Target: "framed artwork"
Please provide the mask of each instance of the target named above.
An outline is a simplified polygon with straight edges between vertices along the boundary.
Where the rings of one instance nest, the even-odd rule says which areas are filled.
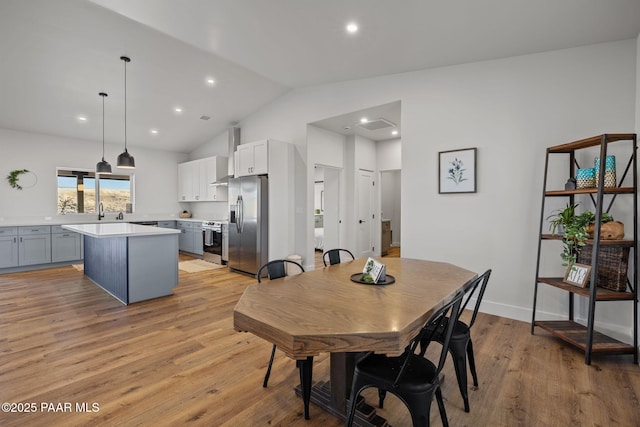
[[[456,193],[476,193],[476,148],[469,148],[467,149],[455,150],[439,152],[439,194]]]
[[[574,263],[574,264],[568,267],[564,277],[563,282],[576,286],[583,288],[587,286],[590,278],[591,266],[583,264]]]

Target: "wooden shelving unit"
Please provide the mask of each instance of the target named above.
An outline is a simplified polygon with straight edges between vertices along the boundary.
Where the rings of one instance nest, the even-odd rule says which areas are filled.
[[[636,284],[638,273],[637,262],[630,262],[627,292],[618,292],[598,287],[598,259],[601,247],[627,247],[632,249],[633,259],[636,257],[638,236],[637,227],[637,138],[635,134],[604,134],[577,141],[547,148],[544,178],[538,246],[538,250],[531,331],[533,335],[536,326],[580,349],[585,352],[585,364],[591,364],[592,353],[609,353],[630,354],[634,355],[634,362],[638,363],[638,336],[637,332],[638,316],[638,301]],[[563,277],[541,277],[539,273],[544,241],[562,240],[561,236],[542,233],[546,229],[545,212],[545,200],[550,197],[566,197],[569,203],[574,203],[575,195],[589,195],[594,205],[596,218],[600,218],[603,212],[608,212],[619,195],[633,195],[633,224],[626,224],[633,227],[633,238],[629,240],[608,240],[600,239],[600,224],[596,224],[594,238],[586,242],[594,246],[592,252],[590,286],[586,288],[577,287],[563,282]],[[569,190],[547,189],[550,156],[557,154],[569,155],[569,176],[575,176],[576,163],[575,151],[598,146],[601,159],[606,159],[608,144],[619,141],[631,142],[631,149],[626,168],[619,180],[620,184],[631,173],[632,186],[604,188],[604,160],[601,164],[598,187],[594,188]],[[633,301],[633,345],[621,342],[604,334],[594,330],[596,303],[607,301]],[[540,285],[566,291],[569,297],[568,320],[536,320],[536,309]],[[586,326],[574,321],[574,296],[588,299],[588,316]],[[608,207],[604,208],[604,195],[612,195]]]

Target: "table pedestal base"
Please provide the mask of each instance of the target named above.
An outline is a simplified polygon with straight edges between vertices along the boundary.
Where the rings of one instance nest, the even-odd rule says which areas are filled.
[[[365,402],[363,396],[359,396],[355,415],[353,425],[359,427],[391,427],[385,419],[376,414],[376,409]],[[338,409],[331,405],[331,387],[330,382],[325,382],[321,381],[314,384],[311,391],[311,402],[333,415],[343,420],[346,418],[345,414],[340,412]],[[296,386],[295,391],[296,395],[302,396],[300,386]]]

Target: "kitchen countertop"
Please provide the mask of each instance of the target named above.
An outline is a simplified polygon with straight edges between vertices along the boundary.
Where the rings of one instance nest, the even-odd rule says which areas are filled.
[[[157,235],[180,234],[180,230],[133,224],[120,222],[120,223],[83,224],[62,225],[62,228],[85,235],[97,238],[124,237],[149,236]]]
[[[105,218],[101,220],[97,220],[95,215],[89,215],[85,218],[79,215],[71,216],[73,215],[66,216],[65,215],[53,217],[35,217],[13,218],[8,219],[0,218],[0,227],[32,226],[51,225],[80,224],[111,224],[109,223],[122,224],[131,222],[150,221],[183,221],[198,222],[216,220],[211,218],[182,218],[163,216],[143,217],[133,216],[127,217],[123,220],[116,220],[115,215],[111,218]],[[220,220],[220,222],[227,222],[227,220]]]

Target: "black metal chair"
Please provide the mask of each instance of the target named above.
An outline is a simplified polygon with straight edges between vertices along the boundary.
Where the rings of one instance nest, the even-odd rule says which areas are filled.
[[[293,265],[300,269],[302,273],[305,271],[302,265],[294,261],[285,259],[280,259],[278,260],[273,260],[261,266],[256,274],[256,277],[259,283],[261,283],[261,278],[265,269],[266,269],[267,275],[270,280],[281,278],[287,275],[286,266],[288,263]],[[274,343],[272,350],[266,373],[263,384],[263,387],[267,387],[274,358],[276,349],[276,345]]]
[[[455,320],[454,328],[449,347],[449,352],[452,357],[459,387],[464,403],[465,412],[470,412],[467,384],[467,357],[469,362],[469,367],[472,375],[474,387],[478,387],[478,383],[470,329],[475,322],[480,305],[491,273],[491,268],[473,281],[463,300],[463,304],[459,313]],[[470,300],[479,288],[479,291],[472,316],[468,325],[460,320],[459,317],[465,309]],[[441,343],[444,341],[443,330],[437,330],[433,340]],[[427,341],[421,344],[422,352],[426,351]]]
[[[323,260],[324,266],[338,264],[342,262],[342,258],[341,255],[344,254],[350,256],[351,260],[355,259],[354,255],[349,250],[345,249],[335,248],[337,249],[332,249],[327,251],[323,253]],[[328,258],[329,264],[326,263]]]
[[[439,382],[439,375],[446,359],[447,351],[453,328],[453,324],[446,328],[445,339],[437,366],[420,354],[415,354],[417,346],[422,340],[430,340],[446,321],[447,314],[453,318],[457,318],[461,305],[464,291],[459,291],[452,300],[433,314],[422,328],[417,336],[413,338],[404,353],[398,357],[390,357],[380,354],[369,354],[356,363],[352,385],[346,425],[351,426],[353,422],[356,408],[357,398],[363,390],[369,387],[376,387],[381,390],[395,394],[407,407],[410,413],[414,427],[419,426],[429,426],[430,409],[434,394],[438,405],[443,425],[449,427]]]
[[[303,397],[305,419],[309,419],[309,408],[311,385],[312,375],[313,357],[309,357],[305,360],[299,360],[295,362],[300,373],[300,380]],[[294,261],[286,259],[279,259],[270,261],[260,267],[256,275],[258,283],[262,282],[261,278],[266,268],[267,276],[270,280],[281,278],[287,275],[287,265],[295,266],[301,272],[305,272],[303,266]],[[263,387],[267,387],[274,358],[277,345],[273,344],[272,350],[264,380]]]

